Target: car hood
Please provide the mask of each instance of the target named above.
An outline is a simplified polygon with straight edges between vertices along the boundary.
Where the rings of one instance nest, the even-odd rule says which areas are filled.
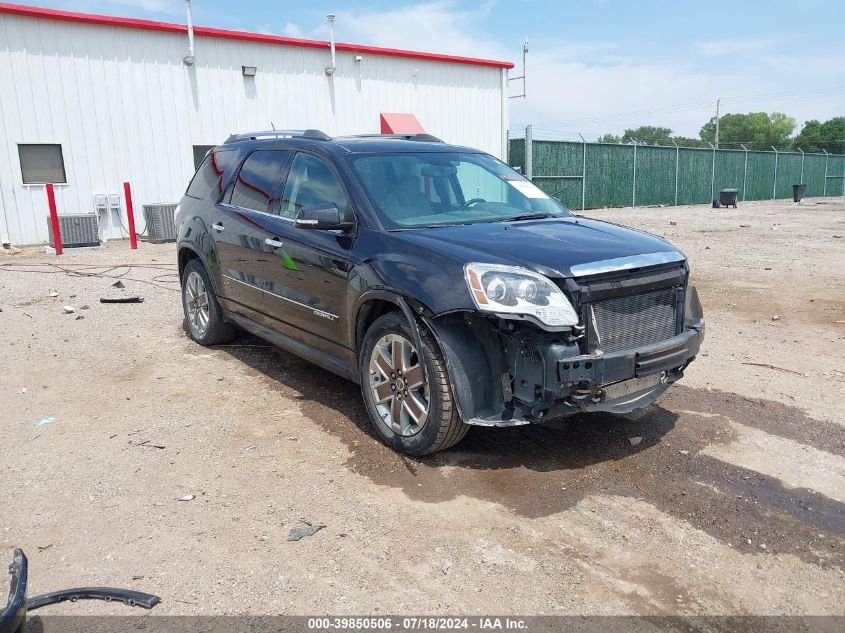
[[[523,266],[546,275],[567,277],[572,275],[571,267],[595,262],[647,254],[677,251],[669,242],[657,236],[605,222],[583,218],[567,217],[538,220],[437,227],[402,232],[402,237],[421,246],[444,251],[450,255],[470,261],[481,261]]]

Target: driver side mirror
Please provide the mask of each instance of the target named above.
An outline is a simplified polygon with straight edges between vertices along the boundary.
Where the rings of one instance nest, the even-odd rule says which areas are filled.
[[[346,231],[353,228],[353,222],[348,222],[341,218],[340,212],[336,205],[329,203],[302,207],[299,211],[295,219],[294,223],[297,228],[304,229],[331,230],[342,230]]]

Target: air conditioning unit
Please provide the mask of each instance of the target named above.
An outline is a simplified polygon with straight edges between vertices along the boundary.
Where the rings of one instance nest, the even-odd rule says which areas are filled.
[[[98,230],[97,214],[60,214],[58,220],[61,240],[63,247],[67,248],[93,246],[99,246],[100,242]],[[47,217],[49,245],[55,248],[55,238],[51,218]]]
[[[143,210],[146,226],[148,240],[153,243],[159,243],[175,241],[177,236],[174,218],[175,211],[177,204],[159,204],[143,205]]]

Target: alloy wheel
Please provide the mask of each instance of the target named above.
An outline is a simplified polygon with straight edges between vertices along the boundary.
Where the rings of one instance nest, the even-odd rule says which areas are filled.
[[[208,293],[203,278],[195,271],[191,271],[186,281],[185,288],[185,294],[186,314],[189,324],[193,333],[198,336],[203,336],[208,328],[210,317],[210,310]]]
[[[411,342],[399,334],[388,334],[380,339],[373,348],[369,364],[370,386],[379,416],[386,426],[399,435],[407,437],[417,434],[424,426],[428,416],[429,406],[428,386],[425,381],[420,357]]]

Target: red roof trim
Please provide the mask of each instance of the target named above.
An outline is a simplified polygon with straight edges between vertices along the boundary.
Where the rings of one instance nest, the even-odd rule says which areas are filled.
[[[140,19],[81,13],[0,2],[0,13],[37,18],[100,25],[177,33],[186,33],[187,26],[179,24]],[[366,46],[347,43],[336,43],[336,50],[408,58],[510,69],[514,67],[513,63],[500,61],[370,46]],[[195,36],[240,40],[281,45],[325,49],[330,45],[327,41],[303,39],[207,27],[195,26],[194,31]]]

